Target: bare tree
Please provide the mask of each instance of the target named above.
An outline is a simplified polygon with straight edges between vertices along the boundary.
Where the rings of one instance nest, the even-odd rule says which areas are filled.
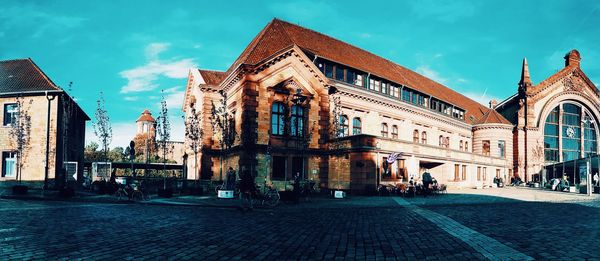
[[[218,106],[215,106],[214,102],[212,102],[211,117],[211,122],[213,134],[216,134],[220,145],[220,180],[224,179],[223,178],[223,151],[231,148],[235,142],[237,135],[235,128],[235,120],[234,116],[229,113],[226,106],[227,100],[227,96],[224,91],[220,91],[221,98]]]
[[[93,126],[94,132],[100,143],[102,147],[103,155],[103,160],[106,161],[108,154],[109,146],[112,141],[112,128],[110,123],[110,119],[107,111],[105,108],[105,102],[102,91],[100,92],[100,96],[97,102],[98,106],[95,113],[95,122],[93,122]],[[105,168],[106,172],[109,170]]]
[[[157,119],[157,133],[159,137],[159,146],[162,151],[163,155],[163,175],[164,177],[163,188],[166,189],[166,158],[171,148],[169,143],[170,137],[170,122],[168,116],[168,111],[167,104],[165,99],[164,90],[162,90],[161,105],[161,110]]]
[[[201,144],[201,140],[203,135],[203,132],[201,124],[201,116],[196,111],[195,107],[192,106],[190,115],[185,120],[185,135],[189,143],[189,148],[193,151],[194,155],[194,159],[195,183],[198,179],[197,160],[197,153]]]
[[[9,133],[16,145],[17,159],[16,166],[17,176],[20,183],[22,179],[22,168],[25,159],[28,146],[29,146],[31,126],[31,118],[29,114],[29,107],[25,108],[25,102],[23,97],[17,97],[17,104],[16,113],[12,114],[11,127]],[[32,104],[33,100],[29,100],[28,104],[29,106]]]

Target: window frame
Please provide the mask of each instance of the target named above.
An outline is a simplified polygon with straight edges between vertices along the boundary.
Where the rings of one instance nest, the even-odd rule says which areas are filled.
[[[278,136],[284,136],[285,134],[285,105],[281,102],[273,102],[271,106],[271,135]],[[274,123],[274,119],[277,119],[275,125]],[[275,106],[279,106],[277,107],[277,111],[275,110]],[[278,118],[274,118],[275,115]],[[273,127],[277,127],[276,129]]]

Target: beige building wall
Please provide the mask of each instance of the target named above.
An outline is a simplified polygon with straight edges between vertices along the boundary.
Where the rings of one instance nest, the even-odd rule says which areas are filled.
[[[45,96],[30,96],[23,98],[24,104],[24,108],[28,113],[31,118],[31,125],[29,142],[23,154],[22,161],[23,162],[21,179],[24,181],[44,181],[44,176],[46,145],[46,130],[48,106],[48,102]],[[5,152],[15,151],[17,145],[15,141],[15,137],[10,134],[11,126],[4,126],[4,109],[6,104],[16,103],[16,98],[0,98],[0,109],[3,111],[0,114],[0,151]],[[51,103],[50,134],[49,169],[49,179],[54,179],[56,171],[56,148],[57,116],[57,109],[58,99],[54,99]],[[17,178],[0,177],[0,181],[9,181],[14,180]]]

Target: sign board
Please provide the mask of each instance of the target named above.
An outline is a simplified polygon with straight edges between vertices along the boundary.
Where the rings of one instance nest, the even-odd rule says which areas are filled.
[[[64,162],[64,164],[66,172],[66,177],[67,181],[76,181],[77,179],[78,162]]]
[[[221,198],[230,199],[234,197],[234,191],[232,190],[218,190],[218,198]]]
[[[112,167],[111,162],[93,162],[92,165],[92,173],[94,177],[99,177],[101,178],[108,179],[112,170]]]
[[[346,193],[343,191],[335,191],[334,194],[334,198],[344,198],[346,197]]]

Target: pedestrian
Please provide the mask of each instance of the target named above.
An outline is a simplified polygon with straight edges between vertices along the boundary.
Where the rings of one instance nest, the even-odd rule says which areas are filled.
[[[598,174],[598,172],[596,172],[593,177],[594,185],[596,186],[600,186],[600,178]]]
[[[236,174],[235,170],[231,167],[229,167],[229,168],[226,175],[226,182],[225,189],[230,191],[235,189],[236,179]]]
[[[254,193],[255,189],[255,184],[254,179],[248,170],[244,170],[242,173],[240,182],[241,204],[241,209],[244,210],[248,210],[252,211],[253,210],[252,199],[252,194]]]
[[[300,194],[300,175],[297,171],[294,177],[293,191],[294,195],[294,200],[297,204],[299,202]]]
[[[428,196],[430,189],[431,184],[432,186],[432,178],[430,173],[426,171],[425,171],[422,176],[423,188],[424,192],[424,196],[427,197],[427,194]]]

